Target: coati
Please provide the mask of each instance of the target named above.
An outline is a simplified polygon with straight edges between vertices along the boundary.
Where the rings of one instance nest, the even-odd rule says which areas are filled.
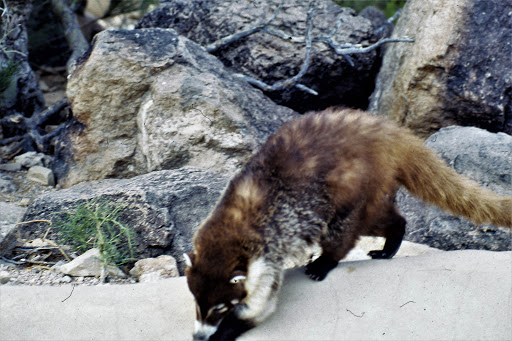
[[[369,252],[371,258],[391,258],[398,250],[405,232],[406,221],[398,212],[394,204],[394,196],[402,184],[409,192],[427,202],[478,223],[491,223],[497,226],[512,227],[512,198],[499,196],[456,173],[406,129],[360,111],[349,109],[328,109],[322,112],[310,113],[284,124],[262,147],[230,182],[216,206],[197,231],[193,240],[194,251],[185,256],[187,263],[186,275],[189,287],[196,300],[197,316],[194,340],[220,340],[233,339],[257,325],[274,311],[283,276],[284,262],[289,258],[301,259],[308,246],[319,245],[322,251],[320,256],[306,266],[306,274],[315,280],[321,281],[354,246],[359,236],[382,236],[386,238],[383,249]]]

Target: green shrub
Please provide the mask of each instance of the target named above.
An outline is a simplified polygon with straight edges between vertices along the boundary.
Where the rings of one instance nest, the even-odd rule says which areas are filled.
[[[66,212],[61,212],[56,215],[53,224],[57,233],[59,238],[59,242],[67,244],[71,246],[79,253],[83,253],[92,248],[98,248],[103,262],[120,265],[135,261],[133,243],[134,231],[124,225],[119,219],[119,217],[125,207],[95,200],[91,200],[77,206],[74,211]]]
[[[159,2],[156,0],[111,0],[110,7],[107,16],[111,16],[129,12],[134,11],[138,11],[142,14],[146,14],[152,5],[157,6]]]
[[[337,4],[342,7],[349,7],[354,9],[358,13],[365,8],[369,6],[373,6],[383,11],[388,18],[394,15],[396,11],[404,6],[407,0],[332,0]]]

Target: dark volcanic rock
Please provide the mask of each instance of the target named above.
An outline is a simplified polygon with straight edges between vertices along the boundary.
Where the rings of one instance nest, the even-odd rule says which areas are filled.
[[[322,109],[334,105],[342,105],[361,108],[367,108],[368,98],[374,88],[374,78],[379,64],[376,51],[351,55],[352,66],[345,57],[335,54],[327,44],[315,42],[309,70],[300,82],[318,91],[319,95],[315,96],[293,87],[284,90],[267,93],[276,103],[284,105],[300,112]],[[254,77],[269,84],[284,80],[297,74],[304,63],[305,51],[306,19],[309,2],[300,0],[286,1],[274,20],[269,27],[293,38],[285,40],[264,32],[258,32],[222,48],[214,53],[224,64],[237,72]],[[214,42],[223,37],[252,28],[271,17],[281,0],[263,0],[243,1],[221,0],[195,1],[179,0],[177,1],[162,1],[161,7],[146,15],[138,24],[137,28],[148,28],[157,27],[174,29],[180,34],[203,46]],[[329,36],[335,27],[338,20],[342,20],[340,27],[334,36],[335,41],[340,44],[361,44],[366,45],[377,39],[371,21],[362,16],[357,16],[352,9],[342,8],[330,1],[317,1],[313,19],[312,37]],[[371,19],[377,25],[377,16],[374,12]]]
[[[396,25],[393,36],[412,36],[416,39],[414,44],[394,44],[387,47],[370,106],[370,110],[380,115],[386,116],[409,127],[418,134],[425,137],[442,127],[453,125],[476,126],[495,132],[503,131],[512,134],[512,43],[512,3],[508,1],[477,1],[469,0],[437,2],[418,0],[411,0],[406,3],[403,13]]]

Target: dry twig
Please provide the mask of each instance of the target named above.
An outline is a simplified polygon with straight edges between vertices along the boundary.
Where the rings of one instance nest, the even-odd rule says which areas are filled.
[[[251,84],[256,86],[265,91],[279,91],[291,86],[296,86],[302,90],[314,95],[318,95],[318,93],[302,84],[299,84],[298,81],[304,76],[308,69],[310,64],[311,59],[312,47],[312,38],[311,33],[313,25],[312,21],[315,3],[313,0],[310,4],[307,16],[306,45],[306,53],[304,62],[302,67],[298,74],[294,76],[283,81],[277,82],[273,85],[269,85],[252,77],[240,74],[234,74],[235,77],[245,80]]]
[[[307,27],[305,37],[294,37],[270,27],[271,22],[276,18],[284,3],[283,0],[268,20],[254,27],[222,38],[217,41],[206,46],[208,52],[213,53],[222,47],[255,33],[262,32],[272,35],[284,40],[299,43],[305,43],[306,46],[305,59],[301,68],[297,75],[270,85],[253,77],[241,74],[234,74],[235,77],[242,79],[255,86],[265,91],[278,91],[293,86],[298,88],[313,95],[319,95],[316,91],[298,82],[306,74],[309,67],[313,50],[312,42],[324,43],[331,47],[334,53],[345,57],[352,67],[354,63],[348,55],[363,53],[367,53],[387,43],[406,42],[414,42],[414,39],[408,37],[390,38],[384,38],[368,46],[363,46],[359,44],[340,44],[335,41],[334,37],[340,28],[343,21],[341,17],[337,21],[336,25],[328,35],[322,36],[312,37],[311,33],[313,25],[312,20],[316,0],[311,0],[307,15]],[[387,24],[377,30],[376,33],[397,19],[401,12],[399,9],[389,20]]]

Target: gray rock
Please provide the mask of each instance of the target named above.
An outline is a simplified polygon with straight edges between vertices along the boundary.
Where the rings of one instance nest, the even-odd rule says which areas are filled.
[[[28,180],[36,182],[45,186],[54,186],[55,184],[55,180],[54,175],[52,170],[45,167],[39,166],[33,166],[28,170],[27,177]]]
[[[96,36],[90,54],[84,58],[68,81],[67,92],[75,121],[69,125],[57,147],[57,157],[53,170],[64,188],[80,182],[108,178],[127,178],[157,170],[178,168],[186,165],[232,172],[245,162],[254,150],[285,121],[297,116],[291,109],[278,106],[260,92],[232,75],[218,60],[196,44],[168,29],[103,31]]]
[[[473,127],[449,127],[442,129],[428,138],[425,144],[436,151],[445,161],[459,173],[468,177],[499,194],[512,196],[512,136],[502,133],[495,134]],[[408,223],[405,239],[413,242],[420,243],[445,250],[472,249],[477,249],[498,251],[511,250],[512,244],[510,229],[487,225],[477,226],[464,219],[458,218],[440,210],[436,207],[426,205],[402,189],[397,196],[397,204]]]
[[[15,157],[15,162],[19,163],[24,167],[28,169],[34,166],[48,167],[51,165],[52,159],[51,157],[42,153],[32,152],[29,152],[22,154]]]
[[[69,276],[65,276],[63,277],[58,281],[61,283],[70,283],[72,282],[72,278]]]
[[[138,282],[152,282],[157,281],[161,279],[173,277],[179,277],[179,272],[177,266],[176,260],[172,256],[166,255],[162,255],[155,258],[148,258],[137,261],[134,266],[130,271],[130,275],[136,278]]]
[[[10,282],[11,280],[11,276],[9,272],[7,271],[0,271],[0,285],[6,284]]]
[[[101,275],[103,270],[104,265],[100,257],[100,250],[94,248],[87,251],[70,262],[60,266],[57,271],[67,275],[79,277],[80,276],[92,276],[97,277]],[[105,275],[110,275],[122,277],[126,276],[118,267],[111,265],[107,265],[105,268]]]
[[[350,55],[353,67],[345,57],[335,54],[331,48],[323,43],[315,42],[309,70],[300,82],[318,91],[318,96],[311,95],[294,87],[281,91],[267,93],[275,102],[300,112],[323,109],[329,106],[342,105],[353,107],[366,108],[369,96],[374,86],[374,80],[379,62],[376,51],[368,53]],[[296,75],[304,64],[306,21],[309,1],[297,0],[287,0],[269,27],[297,39],[282,39],[270,34],[258,32],[226,46],[214,53],[226,66],[240,73],[251,76],[270,84]],[[271,17],[282,0],[263,0],[241,1],[224,0],[196,1],[181,0],[161,2],[161,7],[146,15],[138,24],[137,28],[171,28],[202,46],[212,43],[223,37],[252,28]],[[351,9],[338,7],[333,1],[317,1],[313,19],[312,37],[329,36],[339,19],[343,21],[333,38],[340,44],[366,44],[377,39],[370,21],[363,16],[359,16]]]
[[[4,202],[0,202],[0,222],[6,223],[9,224],[14,224],[20,222],[26,210],[26,208],[21,207]]]
[[[16,191],[17,187],[12,178],[6,174],[2,173],[0,173],[0,193],[12,193]]]
[[[13,248],[17,245],[17,227],[16,223],[20,222],[22,217],[26,210],[26,209],[21,207],[2,202],[0,202],[0,257],[9,254]]]
[[[416,39],[414,44],[394,44],[387,47],[382,66],[377,79],[375,91],[372,96],[370,110],[404,124],[423,136],[427,136],[441,127],[452,125],[477,126],[495,132],[501,131],[512,134],[512,71],[510,67],[512,51],[510,23],[512,10],[512,4],[508,1],[479,1],[467,0],[438,2],[418,0],[411,0],[406,3],[402,14],[396,25],[393,36],[412,36]]]
[[[22,169],[22,165],[18,162],[9,162],[11,163],[0,164],[0,170],[4,171],[13,172],[19,171]]]
[[[60,212],[72,210],[85,201],[97,198],[115,205],[126,205],[129,209],[124,209],[119,218],[124,224],[135,231],[136,257],[140,259],[168,254],[177,259],[180,271],[184,269],[183,253],[192,250],[191,242],[192,236],[200,222],[207,216],[227,183],[229,177],[209,171],[192,168],[154,172],[129,179],[111,179],[82,183],[67,189],[44,194],[36,198],[29,207],[23,220],[46,219],[54,219]],[[20,226],[21,235],[28,240],[43,236],[47,229],[47,224],[34,224]],[[51,230],[47,238],[58,241],[58,231]]]
[[[17,225],[15,224],[7,224],[0,221],[0,257],[7,255],[17,246],[17,235],[16,237]]]

